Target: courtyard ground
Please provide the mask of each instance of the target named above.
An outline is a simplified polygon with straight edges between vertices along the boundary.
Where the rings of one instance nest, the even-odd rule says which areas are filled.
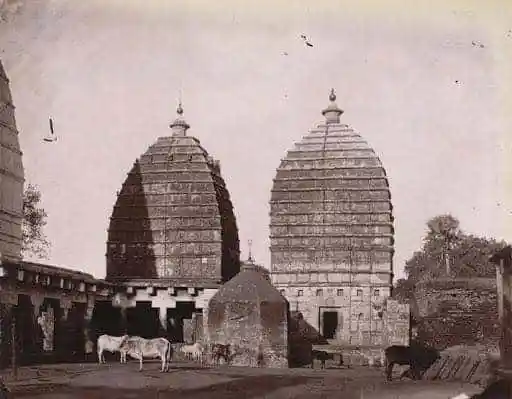
[[[202,368],[192,363],[174,363],[168,373],[159,373],[159,362],[144,362],[144,371],[138,372],[138,362],[132,361],[124,365],[114,362],[102,365],[96,364],[63,364],[20,368],[17,381],[13,380],[9,370],[3,370],[0,374],[11,391],[14,398],[61,399],[130,399],[164,399],[177,398],[200,399],[251,399],[266,398],[271,399],[290,398],[397,399],[401,398],[416,399],[448,399],[461,392],[472,393],[478,392],[481,388],[470,385],[458,383],[422,381],[400,381],[386,382],[381,369],[372,369],[365,367],[330,369],[264,369],[221,366],[216,368]]]

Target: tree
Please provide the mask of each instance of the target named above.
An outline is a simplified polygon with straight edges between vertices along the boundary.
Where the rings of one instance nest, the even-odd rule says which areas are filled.
[[[25,189],[23,197],[23,209],[22,232],[22,253],[23,257],[34,257],[47,260],[50,244],[43,232],[43,228],[47,223],[46,219],[47,215],[44,209],[40,207],[41,194],[35,185],[28,184]]]
[[[427,279],[433,279],[441,277],[491,277],[495,275],[495,267],[489,262],[489,258],[492,254],[506,246],[505,242],[467,234],[460,230],[458,220],[450,215],[441,215],[428,220],[428,231],[423,241],[423,246],[420,251],[416,251],[410,259],[406,262],[405,269],[407,280],[414,282]]]
[[[449,214],[437,216],[428,221],[427,225],[429,229],[427,236],[427,240],[440,242],[442,250],[442,260],[446,271],[446,275],[450,276],[451,273],[449,253],[461,234],[459,227],[460,223],[456,218]]]

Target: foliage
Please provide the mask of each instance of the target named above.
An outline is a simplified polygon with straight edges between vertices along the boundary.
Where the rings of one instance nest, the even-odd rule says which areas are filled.
[[[400,302],[404,303],[408,303],[412,299],[414,295],[414,286],[412,282],[408,279],[398,279],[393,289],[392,297]]]
[[[44,209],[40,207],[41,195],[40,191],[35,186],[28,184],[25,189],[23,197],[23,210],[22,233],[22,251],[23,257],[34,257],[42,259],[47,259],[50,246],[49,242],[44,234],[43,229],[47,223],[46,219],[47,215]]]
[[[459,221],[451,215],[441,215],[433,218],[427,223],[428,231],[424,239],[422,249],[415,252],[411,258],[406,262],[405,269],[408,280],[414,281],[429,280],[441,277],[493,277],[495,273],[495,266],[489,262],[489,258],[492,254],[506,246],[504,241],[499,242],[495,240],[464,233],[459,227]]]

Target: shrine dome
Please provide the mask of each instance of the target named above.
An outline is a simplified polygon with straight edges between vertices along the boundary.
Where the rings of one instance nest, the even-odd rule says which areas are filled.
[[[171,124],[172,136],[158,138],[134,163],[117,197],[110,221],[107,245],[107,279],[121,281],[153,279],[170,280],[176,283],[219,284],[230,279],[240,270],[238,231],[230,197],[220,170],[220,164],[207,153],[198,139],[186,133],[190,126],[182,117],[183,111],[180,103],[177,119]]]
[[[349,126],[340,122],[343,112],[336,104],[336,95],[332,89],[329,106],[321,112],[326,119],[315,127],[289,150],[277,169],[271,193],[270,210],[271,269],[273,282],[279,284],[299,283],[296,273],[310,273],[307,281],[347,283],[352,273],[374,273],[382,284],[391,284],[394,246],[394,235],[391,196],[386,172],[379,157],[359,133]],[[320,279],[318,272],[325,272],[329,277]]]
[[[23,215],[23,195],[24,173],[22,161],[22,154],[19,143],[15,117],[15,108],[13,103],[8,80],[0,60],[0,185],[0,259],[16,261],[21,259],[22,236],[21,226]]]

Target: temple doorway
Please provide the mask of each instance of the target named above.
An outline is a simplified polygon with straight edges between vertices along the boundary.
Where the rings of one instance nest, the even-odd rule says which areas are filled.
[[[322,336],[326,339],[336,339],[336,333],[338,329],[340,322],[339,318],[339,314],[336,308],[332,308],[324,309],[320,308],[321,316],[321,332]]]
[[[202,311],[195,308],[195,303],[191,301],[177,302],[176,307],[172,309],[168,309],[168,335],[172,342],[183,342],[192,343],[194,340],[196,335],[196,313],[200,312],[202,315]]]
[[[161,329],[159,317],[159,308],[152,308],[152,303],[149,301],[137,301],[136,306],[132,308],[128,308],[126,316],[127,322],[127,334],[133,336],[138,336],[149,339],[161,336]]]

